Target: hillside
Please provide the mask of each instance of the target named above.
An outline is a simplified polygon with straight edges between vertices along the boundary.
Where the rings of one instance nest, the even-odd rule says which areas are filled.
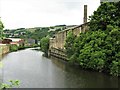
[[[70,26],[62,25],[57,25],[55,26],[45,27],[41,27],[27,28],[20,28],[11,30],[9,29],[4,30],[4,33],[5,37],[10,38],[8,37],[12,38],[12,37],[17,38],[30,39],[28,38],[39,40],[43,38],[44,37],[49,35],[51,37],[55,36],[53,35],[55,34],[59,31],[61,31],[67,28],[75,26],[76,25],[68,25]]]

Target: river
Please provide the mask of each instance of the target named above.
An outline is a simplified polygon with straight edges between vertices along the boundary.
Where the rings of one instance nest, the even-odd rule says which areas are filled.
[[[118,88],[118,79],[117,77],[113,77],[102,73],[90,71],[83,70],[78,67],[75,67],[63,61],[59,60],[55,58],[48,59],[48,58],[42,56],[43,52],[34,50],[32,49],[24,49],[26,50],[21,50],[19,51],[10,53],[6,55],[2,58],[3,66],[4,67],[0,69],[0,74],[1,80],[5,83],[9,82],[7,81],[12,79],[15,80],[20,80],[20,87],[18,88]]]

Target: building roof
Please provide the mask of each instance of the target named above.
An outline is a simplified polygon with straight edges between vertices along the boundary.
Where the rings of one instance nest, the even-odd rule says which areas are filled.
[[[80,27],[83,25],[86,25],[90,22],[85,23],[80,25],[78,25],[74,26],[63,30],[64,31],[60,31],[57,33],[60,33],[66,31],[72,30]]]
[[[6,39],[11,39],[13,41],[11,42],[16,42],[21,40],[23,39],[17,38],[8,38]]]

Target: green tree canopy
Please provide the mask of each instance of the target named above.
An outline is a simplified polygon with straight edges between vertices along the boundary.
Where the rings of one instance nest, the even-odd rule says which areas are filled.
[[[69,32],[67,36],[66,42],[68,43],[65,43],[66,52],[68,57],[69,57],[74,54],[74,50],[73,46],[75,38],[75,35],[71,32]]]
[[[3,30],[4,26],[1,20],[0,21],[0,38],[2,38],[3,34]]]
[[[90,23],[89,27],[90,25],[90,30],[94,31],[98,30],[102,30],[108,32],[111,30],[109,26],[116,27],[120,27],[120,2],[115,2],[117,3],[112,2],[108,2],[106,3],[101,3],[101,4],[97,10],[98,11],[94,11],[94,13],[91,17],[90,15]]]
[[[0,29],[1,31],[4,27],[4,26],[1,20],[0,21]]]
[[[49,37],[47,36],[48,37],[43,37],[40,42],[41,49],[45,54],[45,56],[48,56],[49,44]]]

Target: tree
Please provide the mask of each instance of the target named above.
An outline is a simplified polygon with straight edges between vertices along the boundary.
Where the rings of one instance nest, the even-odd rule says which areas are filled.
[[[75,35],[71,32],[69,32],[67,36],[65,45],[66,53],[68,57],[68,60],[71,56],[72,55],[74,54],[74,50],[73,45],[74,45]]]
[[[2,22],[1,21],[0,19],[0,38],[3,38],[3,30],[4,26]]]
[[[43,37],[40,42],[41,49],[44,53],[47,58],[48,56],[49,44],[49,37],[47,36],[48,37]]]
[[[109,3],[101,3],[100,7],[98,8],[90,18],[91,18],[90,24],[89,27],[90,25],[90,30],[95,31],[99,31],[101,30],[108,35],[104,38],[104,45],[102,48],[101,46],[102,50],[105,50],[105,57],[106,55],[105,62],[105,69],[109,71],[110,73],[115,75],[118,76],[120,75],[120,72],[118,68],[120,68],[120,11],[119,13],[120,7],[120,2],[115,2],[117,3],[111,2],[107,2]]]
[[[114,27],[120,27],[120,11],[119,13],[120,7],[120,2],[115,2],[117,3],[112,2],[109,2],[105,3],[101,3],[101,4],[97,10],[98,11],[94,11],[94,13],[91,17],[90,15],[90,20],[89,27],[90,25],[90,30],[94,31],[98,30],[102,30],[108,32],[112,29],[110,29],[107,30],[107,28],[109,28],[108,25],[112,25]]]

